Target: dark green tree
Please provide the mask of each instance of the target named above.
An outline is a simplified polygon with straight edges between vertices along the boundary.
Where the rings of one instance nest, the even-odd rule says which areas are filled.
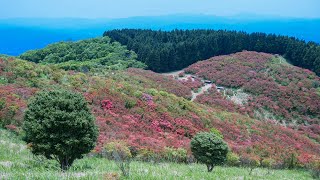
[[[191,150],[194,156],[197,160],[197,161],[206,165],[209,173],[213,170],[214,166],[223,164],[226,160],[227,154],[229,150],[229,149],[226,143],[219,137],[213,133],[203,132],[199,132],[191,141]]]
[[[81,158],[87,153],[94,148],[98,133],[93,117],[87,105],[87,103],[81,94],[72,92],[65,90],[54,90],[52,91],[44,91],[37,93],[28,105],[28,108],[25,113],[23,129],[25,132],[25,136],[24,140],[30,145],[32,153],[36,155],[42,155],[49,159],[54,159],[58,161],[62,170],[66,170],[71,166],[75,159]]]

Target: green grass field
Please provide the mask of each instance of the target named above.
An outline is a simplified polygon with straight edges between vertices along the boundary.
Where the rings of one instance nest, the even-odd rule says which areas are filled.
[[[76,161],[69,171],[65,173],[61,172],[58,165],[55,161],[51,161],[34,157],[26,147],[26,145],[16,136],[14,134],[0,128],[0,179],[23,179],[55,179],[59,180],[66,179],[112,179],[113,175],[122,179],[127,179],[122,176],[120,171],[114,162],[103,158],[89,157]],[[142,179],[140,180],[151,179],[167,180],[186,179],[194,180],[201,179],[274,179],[278,180],[286,179],[303,180],[312,178],[309,172],[300,170],[269,170],[261,168],[255,169],[251,175],[249,175],[249,169],[233,167],[215,167],[214,171],[210,173],[206,172],[206,166],[199,164],[192,164],[188,165],[184,164],[166,163],[149,163],[134,161],[131,165],[130,177],[128,179]]]

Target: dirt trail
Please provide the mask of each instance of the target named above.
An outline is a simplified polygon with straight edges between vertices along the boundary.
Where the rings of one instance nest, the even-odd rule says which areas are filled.
[[[194,101],[196,98],[198,96],[205,93],[205,92],[209,90],[209,88],[211,88],[213,84],[212,83],[208,84],[209,83],[204,83],[204,84],[201,88],[200,87],[198,92],[191,91],[192,95],[191,101]],[[185,72],[182,70],[178,71],[177,71],[166,73],[162,73],[162,75],[169,76],[173,76],[175,79],[180,80],[186,80],[190,77],[196,77],[190,74],[184,74],[184,76],[183,77],[179,77],[179,73],[180,74]],[[200,80],[203,82],[206,80],[202,79]]]
[[[199,92],[195,93],[196,92],[192,91],[192,97],[191,101],[194,101],[196,98],[198,96],[205,93],[207,91],[212,87],[212,84],[205,84],[205,85],[201,87]]]

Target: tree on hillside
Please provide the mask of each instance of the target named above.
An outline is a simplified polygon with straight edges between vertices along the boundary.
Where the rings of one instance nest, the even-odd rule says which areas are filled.
[[[226,160],[227,154],[229,150],[227,145],[220,137],[213,133],[203,132],[199,132],[191,141],[191,150],[194,156],[197,160],[197,161],[206,165],[209,173],[213,170],[214,166],[223,164]]]
[[[62,170],[66,170],[71,166],[75,159],[82,158],[83,154],[88,153],[95,145],[98,133],[97,128],[94,122],[94,118],[90,112],[87,103],[81,94],[63,90],[54,90],[52,91],[42,91],[35,96],[28,105],[28,108],[25,113],[23,129],[26,133],[24,139],[28,144],[35,155],[42,155],[49,159],[54,159],[58,161]]]

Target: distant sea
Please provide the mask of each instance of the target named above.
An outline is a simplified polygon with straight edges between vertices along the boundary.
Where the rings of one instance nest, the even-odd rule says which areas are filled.
[[[187,29],[221,29],[242,31],[249,32],[261,32],[278,34],[292,36],[307,41],[312,41],[320,43],[320,19],[300,19],[286,18],[264,17],[254,17],[249,15],[243,16],[221,17],[206,15],[183,15],[178,15],[159,16],[149,17],[135,17],[119,19],[80,19],[74,18],[52,19],[36,18],[38,19],[0,19],[0,54],[4,54],[16,56],[28,50],[43,48],[47,45],[55,42],[64,41],[73,41],[101,36],[104,31],[113,29],[132,28],[160,30]]]

